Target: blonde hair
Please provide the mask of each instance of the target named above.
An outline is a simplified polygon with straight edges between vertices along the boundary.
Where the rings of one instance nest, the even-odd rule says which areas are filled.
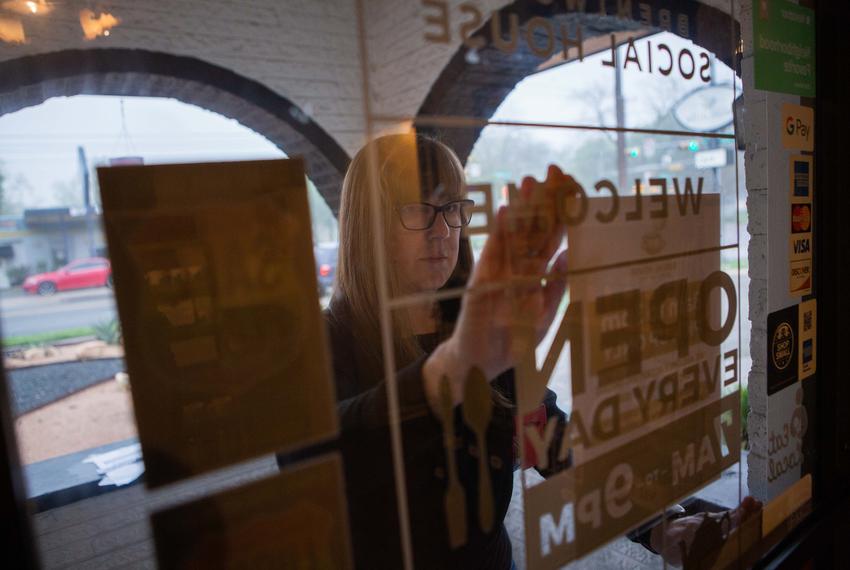
[[[377,372],[381,370],[381,335],[379,317],[378,278],[373,216],[380,216],[385,240],[390,233],[397,204],[435,199],[457,199],[465,194],[465,178],[461,162],[448,146],[432,138],[413,134],[382,136],[370,142],[357,153],[350,164],[343,182],[339,218],[339,254],[334,295],[330,306],[332,314],[346,311],[360,345]],[[411,322],[405,311],[394,311],[392,316],[395,353],[397,368],[406,365],[423,354],[414,334]],[[445,287],[459,287],[464,285],[474,263],[468,239],[461,237],[457,264]],[[441,333],[445,335],[456,317],[460,305],[458,301],[440,303],[438,320],[444,324]],[[391,298],[400,295],[400,281],[393,265],[388,265],[387,284]],[[374,213],[369,192],[371,178],[369,170],[374,165],[374,178],[380,198],[380,210]]]

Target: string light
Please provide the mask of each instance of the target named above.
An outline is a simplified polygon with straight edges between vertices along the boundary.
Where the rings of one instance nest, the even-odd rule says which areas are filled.
[[[45,0],[5,0],[0,3],[0,8],[8,11],[27,16],[34,15],[44,15],[49,13],[52,8]]]
[[[110,36],[110,29],[120,24],[120,19],[109,13],[105,12],[96,15],[91,9],[85,9],[80,11],[79,16],[79,20],[86,40],[93,40],[100,36]]]

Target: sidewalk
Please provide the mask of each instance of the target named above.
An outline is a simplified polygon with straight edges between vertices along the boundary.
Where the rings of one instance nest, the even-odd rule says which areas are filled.
[[[0,289],[0,303],[9,299],[13,299],[21,297],[24,297],[28,294],[19,286],[15,287],[11,287],[6,289]]]
[[[134,437],[137,435],[129,389],[121,386],[114,380],[110,379],[20,416],[15,422],[21,460],[24,465]]]

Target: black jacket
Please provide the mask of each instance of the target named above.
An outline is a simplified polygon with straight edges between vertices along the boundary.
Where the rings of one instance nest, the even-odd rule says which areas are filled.
[[[422,381],[422,365],[439,342],[436,334],[417,337],[426,355],[396,371],[396,379],[400,409],[405,477],[414,560],[417,569],[476,568],[502,570],[511,567],[511,547],[503,522],[511,497],[516,457],[513,407],[496,403],[487,434],[494,517],[493,529],[487,534],[481,530],[478,517],[478,461],[475,435],[464,422],[460,405],[455,410],[456,461],[459,480],[465,492],[468,541],[464,546],[454,550],[449,547],[444,501],[447,484],[442,422],[433,414],[427,402]],[[356,567],[367,570],[402,567],[401,547],[387,405],[387,389],[381,367],[368,359],[343,305],[337,304],[324,314],[332,352],[340,427],[339,449],[343,455],[351,534]],[[509,402],[515,402],[514,376],[511,370],[490,383]],[[547,390],[544,404],[547,417],[557,416],[560,435],[566,420],[564,413],[556,407],[554,392]],[[292,458],[279,457],[279,464],[288,463]]]

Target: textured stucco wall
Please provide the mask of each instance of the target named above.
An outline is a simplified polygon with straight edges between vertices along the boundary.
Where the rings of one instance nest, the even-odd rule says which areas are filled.
[[[80,11],[91,7],[89,2],[71,0],[55,4],[52,12],[44,16],[21,16],[28,40],[23,46],[0,43],[0,62],[23,56],[69,49],[134,48],[194,57],[227,68],[267,86],[299,105],[349,150],[358,142],[362,124],[360,80],[354,1],[348,0],[327,0],[320,2],[305,0],[235,2],[219,0],[116,0],[108,4],[108,11],[122,21],[108,36],[85,40],[80,24]]]

